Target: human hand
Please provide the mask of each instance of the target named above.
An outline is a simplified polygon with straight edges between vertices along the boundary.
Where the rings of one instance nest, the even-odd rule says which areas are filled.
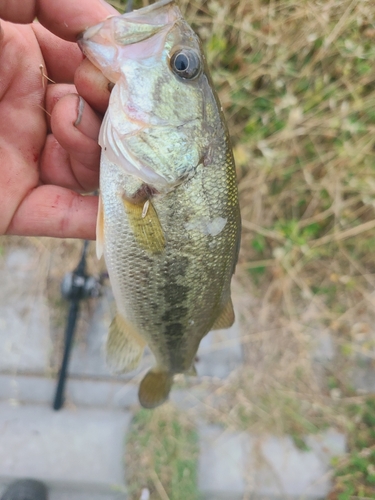
[[[108,82],[83,56],[75,41],[77,35],[89,26],[97,23],[118,12],[101,0],[3,0],[0,4],[0,125],[0,234],[14,234],[32,236],[74,237],[94,239],[97,207],[97,197],[81,195],[98,188],[98,178],[100,151],[97,141],[101,118],[108,104],[109,95]],[[56,83],[50,85],[42,72]],[[37,16],[39,23],[32,22]],[[77,92],[86,99],[78,97]],[[14,23],[32,23],[23,25]]]

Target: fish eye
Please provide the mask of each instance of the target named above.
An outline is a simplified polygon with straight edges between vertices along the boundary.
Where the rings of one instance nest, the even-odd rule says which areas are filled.
[[[197,53],[193,50],[186,49],[182,49],[175,52],[172,56],[170,60],[171,70],[177,75],[182,78],[187,79],[194,79],[200,73],[201,67],[201,61]]]

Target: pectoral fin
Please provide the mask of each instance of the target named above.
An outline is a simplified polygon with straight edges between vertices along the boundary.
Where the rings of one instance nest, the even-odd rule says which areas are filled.
[[[103,206],[101,196],[99,193],[98,211],[97,215],[96,232],[96,254],[99,260],[102,256],[103,252],[104,240],[104,219]]]
[[[110,325],[106,348],[106,358],[108,366],[112,372],[123,373],[135,369],[138,365],[141,359],[146,343],[134,328],[119,314],[117,314]]]
[[[232,326],[234,322],[235,318],[232,301],[230,297],[229,299],[224,307],[221,311],[221,312],[219,316],[215,321],[212,330],[226,329]]]
[[[144,408],[151,409],[160,405],[168,399],[169,394],[173,381],[173,376],[165,371],[154,368],[149,371],[143,379],[140,385],[139,392],[138,394],[140,403]]]
[[[141,248],[153,254],[162,252],[165,247],[165,239],[161,225],[157,214],[150,200],[135,204],[123,199],[125,210],[128,216],[130,225],[132,229],[137,242]]]

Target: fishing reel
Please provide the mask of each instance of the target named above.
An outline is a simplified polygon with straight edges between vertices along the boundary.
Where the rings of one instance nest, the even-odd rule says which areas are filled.
[[[102,283],[100,278],[98,278],[84,274],[80,274],[75,271],[66,274],[63,278],[61,285],[61,293],[64,298],[68,300],[77,299],[98,298],[101,294]]]

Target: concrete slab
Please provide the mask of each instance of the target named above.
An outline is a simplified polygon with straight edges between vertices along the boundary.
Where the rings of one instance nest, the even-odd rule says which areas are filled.
[[[49,491],[49,496],[48,500],[125,500],[128,496],[124,493],[119,493],[108,491],[101,494],[93,492],[85,492],[63,491],[56,490],[52,487]]]
[[[85,492],[63,491],[57,491],[53,488],[50,488],[48,500],[125,500],[128,496],[124,493],[115,493],[108,491],[104,493],[100,494],[93,492]]]
[[[82,339],[75,339],[69,365],[69,373],[76,376],[109,376],[110,374],[105,362],[104,348],[109,325],[112,317],[111,310],[113,303],[112,296],[108,288],[104,288],[102,297],[97,301],[95,310],[89,324],[86,337]]]
[[[71,355],[69,367],[69,373],[74,376],[103,377],[111,377],[112,375],[108,369],[105,359],[105,344],[110,324],[114,316],[116,309],[113,296],[110,287],[103,288],[103,295],[97,303],[96,307],[89,324],[87,336],[79,341],[76,339]],[[129,380],[137,377],[141,373],[154,364],[154,358],[147,348],[145,354],[138,368],[130,373],[120,376],[113,376],[114,378],[124,380]]]
[[[30,477],[50,482],[60,482],[68,484],[91,484],[92,488],[112,487],[122,491],[124,487],[124,472],[123,468],[124,438],[131,419],[130,413],[80,409],[70,410],[66,409],[56,412],[45,406],[15,406],[2,402],[0,406],[0,477],[11,478]]]
[[[56,383],[53,379],[46,378],[41,376],[26,376],[18,375],[0,374],[0,401],[6,400],[11,401],[15,404],[25,403],[48,404],[46,405],[52,404]]]
[[[200,425],[199,429],[200,445],[199,468],[198,483],[200,491],[205,495],[213,495],[213,498],[232,498],[243,495],[245,491],[245,470],[246,450],[243,435],[239,433],[232,433],[224,432],[222,428],[215,426]]]
[[[67,406],[72,404],[77,407],[91,407],[107,409],[117,409],[121,408],[125,409],[138,404],[137,391],[138,393],[138,384],[126,383],[114,379],[104,380],[93,380],[89,379],[83,380],[68,378],[65,389],[65,401]],[[0,374],[0,400],[10,400],[16,403],[27,404],[43,404],[51,406],[55,395],[57,380],[39,376],[17,376]]]
[[[363,394],[375,394],[375,372],[374,363],[372,359],[371,360],[367,359],[366,361],[362,360],[357,361],[357,365],[352,367],[348,372],[348,380],[355,390]]]
[[[92,485],[86,485],[82,484],[70,485],[59,483],[50,482],[46,481],[45,484],[48,491],[48,500],[126,500],[127,494],[123,492],[115,491],[109,488],[98,488],[97,486],[93,488]],[[9,478],[2,481],[0,479],[0,495],[2,495],[10,483],[14,480]]]
[[[259,438],[249,435],[248,446],[247,480],[249,489],[260,495],[283,496],[287,498],[300,498],[317,499],[326,498],[331,488],[330,462],[333,457],[344,453],[346,444],[344,435],[334,430],[330,430],[320,435],[306,437],[306,443],[310,449],[309,451],[302,451],[297,448],[290,437],[279,438],[274,436]]]
[[[204,426],[200,428],[201,448],[199,471],[199,486],[206,499],[214,499],[236,498],[242,495],[249,495],[253,498],[307,499],[312,500],[326,498],[331,488],[330,463],[333,456],[339,456],[345,452],[346,443],[344,435],[334,430],[330,430],[320,435],[307,437],[306,442],[311,450],[305,452],[296,448],[292,439],[288,437],[280,438],[273,436],[259,437],[244,433],[228,433],[215,426]]]
[[[196,368],[199,376],[208,376],[223,379],[227,378],[230,373],[239,367],[242,362],[242,356],[241,339],[239,322],[237,319],[230,329],[212,331],[202,339],[197,355]]]
[[[0,371],[6,370],[14,372],[20,371],[45,372],[49,365],[48,357],[51,345],[50,334],[48,305],[44,294],[45,282],[45,275],[42,271],[43,266],[35,249],[22,247],[13,249],[0,259],[0,280],[1,284],[0,295]]]
[[[209,393],[208,390],[203,387],[195,386],[190,389],[181,389],[177,387],[172,389],[169,399],[180,411],[184,411],[195,410],[195,412],[200,410],[205,411],[205,402]]]
[[[333,361],[335,354],[335,350],[333,338],[332,334],[327,330],[323,331],[317,330],[313,330],[311,341],[312,347],[312,356],[313,360],[322,363],[323,365],[327,365]]]

